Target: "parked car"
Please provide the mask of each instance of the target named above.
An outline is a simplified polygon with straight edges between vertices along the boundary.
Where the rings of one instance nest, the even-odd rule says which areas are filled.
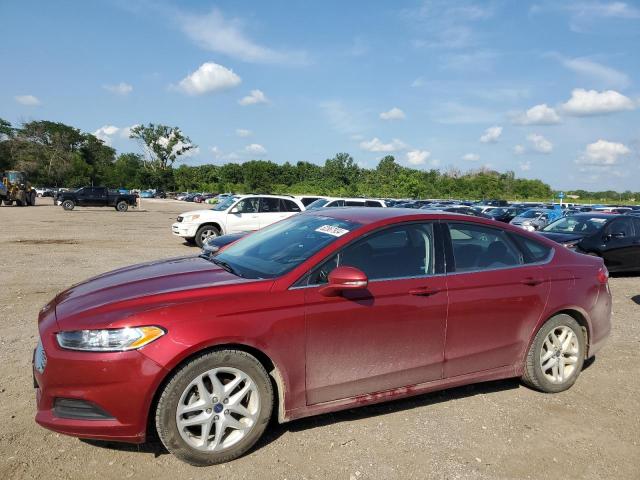
[[[562,212],[559,210],[543,209],[536,208],[534,209],[529,209],[513,218],[509,223],[520,227],[529,231],[535,231],[543,228],[553,221],[562,216]]]
[[[387,207],[387,206],[384,200],[377,199],[357,198],[346,198],[326,197],[317,200],[309,204],[306,208],[310,210],[321,208],[342,207]]]
[[[55,200],[56,204],[61,205],[64,210],[73,210],[76,206],[105,207],[113,207],[120,212],[126,212],[130,206],[136,206],[137,202],[137,196],[130,194],[122,194],[115,190],[111,190],[105,187],[84,187],[74,191],[64,192],[59,193]]]
[[[232,233],[224,235],[218,236],[213,236],[208,238],[203,242],[202,251],[202,255],[210,256],[215,255],[224,248],[252,232],[244,231],[242,232]]]
[[[244,231],[254,231],[305,210],[301,202],[289,196],[259,195],[244,195],[242,196],[226,197],[210,209],[196,210],[187,212],[177,217],[177,221],[172,226],[172,233],[183,238],[188,242],[193,243],[202,248],[204,240],[212,236],[217,236]]]
[[[520,214],[524,213],[529,207],[496,207],[486,211],[485,214],[497,221],[508,223],[514,218]]]
[[[605,214],[592,212],[568,216],[555,221],[543,229],[540,234],[578,252],[596,256],[602,257],[609,271],[615,272],[626,271],[640,271],[640,218],[633,215]]]
[[[194,466],[227,462],[247,452],[263,434],[274,411],[281,422],[477,382],[517,377],[534,389],[554,394],[572,387],[586,359],[598,353],[610,331],[611,296],[602,259],[576,253],[538,235],[494,221],[449,214],[429,214],[407,209],[315,209],[289,218],[239,240],[214,257],[188,257],[156,261],[110,272],[71,287],[39,310],[39,341],[33,361],[37,404],[36,421],[43,427],[72,436],[143,443],[151,421],[168,451]]]
[[[320,196],[315,196],[305,195],[299,196],[297,195],[293,197],[298,200],[306,207],[317,200],[324,199],[328,197]]]
[[[144,190],[140,192],[140,198],[153,198],[155,197],[155,193],[151,190]]]

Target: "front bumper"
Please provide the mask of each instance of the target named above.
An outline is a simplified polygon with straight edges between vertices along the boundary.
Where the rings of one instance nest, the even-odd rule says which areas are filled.
[[[36,391],[37,413],[35,419],[37,423],[46,428],[64,434],[84,438],[140,443],[146,439],[147,421],[153,395],[166,372],[161,366],[138,351],[104,353],[82,352],[60,349],[52,333],[43,337],[42,344],[46,360],[44,368],[34,353],[34,384]],[[57,399],[81,400],[95,406],[107,413],[108,419],[64,418],[56,414],[55,403]]]
[[[182,222],[177,222],[172,224],[172,233],[177,236],[185,238],[191,238],[195,237],[196,232],[199,226],[199,225],[195,224],[191,224]]]

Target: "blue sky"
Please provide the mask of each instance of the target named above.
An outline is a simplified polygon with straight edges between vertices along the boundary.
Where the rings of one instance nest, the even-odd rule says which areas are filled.
[[[322,163],[337,152],[349,151],[361,166],[373,167],[382,156],[392,153],[401,164],[417,168],[514,170],[518,176],[542,179],[556,188],[639,190],[640,159],[640,2],[574,1],[408,1],[236,2],[56,1],[0,2],[1,34],[0,116],[14,123],[36,119],[61,121],[95,133],[120,151],[141,151],[127,136],[127,129],[136,124],[153,122],[179,126],[199,147],[185,164],[240,162],[254,158],[295,162],[301,160]]]

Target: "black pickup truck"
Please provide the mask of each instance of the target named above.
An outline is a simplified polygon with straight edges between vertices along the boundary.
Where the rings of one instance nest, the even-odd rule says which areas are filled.
[[[137,203],[137,195],[127,194],[122,194],[115,190],[111,190],[105,187],[84,187],[77,190],[68,192],[60,192],[55,199],[55,203],[62,206],[64,210],[72,210],[77,206],[100,207],[113,207],[120,212],[126,212],[129,206],[135,206]]]

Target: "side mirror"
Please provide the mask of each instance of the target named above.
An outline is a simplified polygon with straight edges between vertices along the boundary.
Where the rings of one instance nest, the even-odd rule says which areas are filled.
[[[354,290],[361,290],[366,288],[368,284],[368,279],[365,273],[355,267],[345,266],[340,266],[330,272],[328,278],[328,284],[320,288],[319,292],[321,295],[330,297],[340,295],[343,291]]]
[[[230,213],[235,214],[240,213],[238,208],[239,207],[235,206],[230,210]]]

